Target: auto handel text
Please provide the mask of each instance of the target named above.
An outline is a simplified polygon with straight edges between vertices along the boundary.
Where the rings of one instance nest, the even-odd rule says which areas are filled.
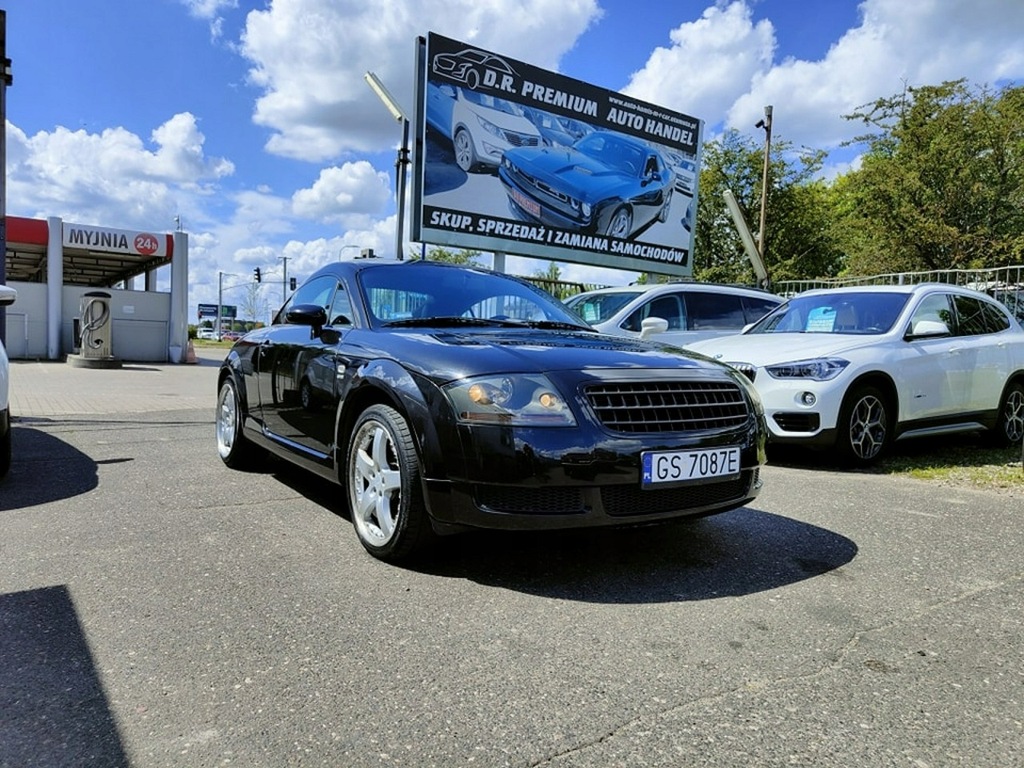
[[[684,266],[688,264],[690,254],[687,250],[553,228],[542,225],[482,216],[462,211],[450,211],[425,205],[424,212],[431,228],[447,231],[533,243],[584,251],[592,251],[634,258],[642,260],[676,264]]]

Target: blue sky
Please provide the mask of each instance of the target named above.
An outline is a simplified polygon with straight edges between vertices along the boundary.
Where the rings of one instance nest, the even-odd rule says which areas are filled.
[[[1016,0],[724,0],[476,0],[7,0],[7,44],[15,81],[7,93],[8,213],[129,229],[172,231],[179,216],[190,237],[190,307],[217,300],[218,272],[248,277],[255,266],[275,271],[287,255],[289,273],[301,278],[352,245],[393,252],[395,213],[393,172],[399,129],[361,76],[373,70],[411,114],[414,38],[431,31],[704,119],[706,140],[729,126],[762,138],[755,125],[767,103],[774,106],[773,136],[833,153],[830,173],[841,172],[857,159],[842,143],[858,130],[840,115],[904,87],[964,77],[979,85],[1024,81],[1024,4]],[[565,264],[564,277],[595,282],[628,283],[636,274]],[[509,258],[508,270],[528,275],[547,266],[536,260]]]

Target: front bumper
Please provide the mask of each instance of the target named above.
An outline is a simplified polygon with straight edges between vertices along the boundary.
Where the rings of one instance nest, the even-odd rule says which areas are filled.
[[[534,530],[639,524],[681,517],[714,514],[746,505],[760,493],[762,482],[760,468],[765,459],[765,431],[756,417],[743,429],[682,442],[649,437],[611,438],[605,433],[585,447],[579,444],[580,430],[573,429],[508,430],[494,427],[462,428],[463,471],[452,479],[426,481],[425,486],[428,508],[438,530],[468,528]],[[740,446],[740,477],[650,488],[641,488],[641,453],[645,451],[722,447],[730,445]]]

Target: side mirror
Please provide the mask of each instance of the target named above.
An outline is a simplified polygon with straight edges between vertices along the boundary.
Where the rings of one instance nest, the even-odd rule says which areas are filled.
[[[16,290],[5,285],[0,285],[0,306],[6,306],[14,303],[17,297],[17,292]]]
[[[644,319],[641,324],[640,339],[647,339],[653,335],[663,333],[668,330],[668,321],[662,318],[652,316]]]
[[[321,306],[309,304],[300,304],[292,307],[287,311],[285,319],[288,324],[311,326],[317,331],[327,324],[327,317],[325,309]]]
[[[913,323],[910,331],[907,335],[907,338],[926,338],[946,336],[950,335],[950,331],[946,323],[938,320],[921,320]]]

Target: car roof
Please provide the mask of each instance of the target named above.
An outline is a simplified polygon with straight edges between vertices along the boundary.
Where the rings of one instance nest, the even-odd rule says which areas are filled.
[[[645,285],[612,286],[588,291],[577,295],[584,296],[589,296],[619,293],[637,293],[654,295],[682,290],[689,290],[714,293],[729,292],[741,293],[745,295],[755,295],[772,298],[783,299],[767,290],[758,287],[702,282],[679,281],[678,282],[649,284]]]
[[[938,290],[949,292],[957,292],[966,295],[987,295],[974,289],[949,283],[933,282],[897,285],[893,284],[878,284],[811,289],[800,293],[793,296],[836,295],[859,293],[885,293],[910,294],[932,292]]]

